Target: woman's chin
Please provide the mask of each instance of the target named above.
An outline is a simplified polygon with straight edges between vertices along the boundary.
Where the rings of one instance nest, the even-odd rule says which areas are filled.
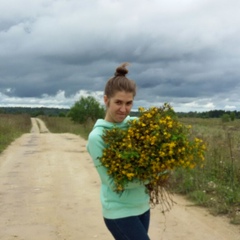
[[[116,120],[115,118],[116,122],[122,122],[126,117],[126,115],[120,115],[116,116]]]

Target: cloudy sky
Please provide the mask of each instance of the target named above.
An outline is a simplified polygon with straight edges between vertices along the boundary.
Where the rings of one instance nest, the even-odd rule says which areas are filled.
[[[232,110],[240,110],[240,0],[103,0],[0,0],[0,106],[37,106],[70,108],[81,96],[92,95],[102,103],[103,91],[106,81],[113,76],[116,67],[123,62],[131,62],[128,77],[136,81],[138,90],[134,105],[135,110],[139,107],[159,106],[166,102],[170,103],[176,111],[207,111],[215,109]]]

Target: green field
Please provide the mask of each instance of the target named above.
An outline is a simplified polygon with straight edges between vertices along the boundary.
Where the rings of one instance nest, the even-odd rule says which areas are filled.
[[[207,146],[205,165],[190,171],[184,170],[175,171],[173,180],[174,192],[185,194],[192,200],[199,205],[209,208],[212,214],[223,214],[229,216],[233,224],[240,224],[240,120],[238,119],[234,121],[224,123],[219,119],[181,119],[181,121],[192,126],[192,134],[203,139]]]
[[[19,137],[24,133],[30,132],[31,127],[31,123],[30,116],[25,114],[11,115],[13,114],[0,114],[0,153],[14,140]]]
[[[223,123],[220,118],[212,119],[188,118],[181,118],[180,121],[187,125],[192,125],[192,135],[203,139],[207,145],[206,158],[204,166],[196,168],[192,170],[186,170],[180,169],[172,173],[172,188],[174,192],[185,195],[198,205],[208,208],[211,213],[217,215],[225,215],[229,217],[232,224],[240,224],[240,133],[240,120],[238,119],[231,122],[227,122]],[[27,115],[14,115],[0,114],[0,152],[16,138],[22,134],[30,131],[31,125],[30,117]],[[61,117],[48,117],[44,116],[40,118],[46,123],[49,130],[54,133],[63,133],[67,132],[80,135],[87,140],[88,134],[93,124],[82,125],[73,123],[69,118]]]

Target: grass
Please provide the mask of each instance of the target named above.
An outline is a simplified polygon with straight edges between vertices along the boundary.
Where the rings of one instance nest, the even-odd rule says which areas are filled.
[[[191,170],[187,170],[179,169],[173,173],[173,177],[172,184],[174,192],[184,194],[198,205],[203,206],[208,208],[212,214],[217,215],[223,214],[229,216],[233,224],[240,224],[240,133],[240,120],[235,120],[234,122],[222,123],[220,119],[182,119],[183,123],[192,125],[192,134],[202,138],[207,143],[206,160],[204,166]]]
[[[88,124],[82,125],[72,122],[70,118],[64,117],[54,117],[40,116],[40,117],[44,122],[49,130],[53,133],[71,133],[82,136],[85,140],[87,140],[89,132],[91,131],[93,125],[94,124],[89,122]]]
[[[24,133],[30,132],[31,124],[30,116],[25,114],[18,115],[4,114],[0,114],[0,153],[14,140],[19,137]]]

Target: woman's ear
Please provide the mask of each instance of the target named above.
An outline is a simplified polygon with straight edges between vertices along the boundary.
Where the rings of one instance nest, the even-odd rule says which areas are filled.
[[[104,102],[106,106],[108,106],[109,100],[107,96],[105,94],[104,97]]]

